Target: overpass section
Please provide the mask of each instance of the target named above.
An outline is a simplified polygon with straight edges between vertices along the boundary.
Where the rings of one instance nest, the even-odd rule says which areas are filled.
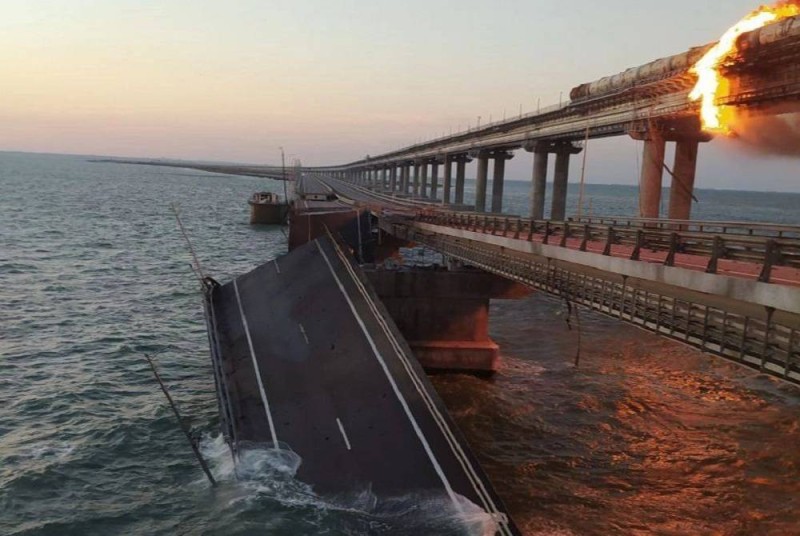
[[[519,148],[534,153],[531,212],[533,219],[543,219],[548,158],[553,155],[556,161],[550,219],[564,220],[570,156],[581,152],[581,142],[591,139],[625,135],[643,141],[640,182],[640,217],[658,218],[664,169],[672,176],[668,217],[672,219],[690,219],[699,145],[712,139],[700,126],[698,105],[688,95],[697,78],[688,71],[712,45],[706,45],[574,88],[570,94],[571,100],[561,105],[342,165],[308,169],[357,184],[380,188],[398,195],[440,200],[444,204],[462,204],[466,162],[477,160],[475,212],[501,212],[505,163]],[[718,104],[745,108],[751,113],[780,113],[800,100],[800,17],[791,17],[740,37],[738,56],[726,65],[724,74],[730,82],[730,91]],[[663,162],[667,142],[675,142],[675,160],[670,167]],[[490,162],[492,166],[492,203],[487,207],[487,198]]]

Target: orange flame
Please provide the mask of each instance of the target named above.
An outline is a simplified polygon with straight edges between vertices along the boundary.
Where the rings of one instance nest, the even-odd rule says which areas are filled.
[[[773,22],[800,14],[800,5],[783,2],[775,6],[762,6],[751,13],[732,27],[723,35],[718,43],[714,46],[694,65],[690,71],[698,76],[698,82],[688,97],[693,101],[701,100],[701,117],[704,130],[718,133],[729,134],[730,130],[723,116],[723,110],[716,104],[716,100],[726,85],[725,80],[719,70],[722,63],[736,54],[737,50],[737,40],[742,34],[753,31]]]

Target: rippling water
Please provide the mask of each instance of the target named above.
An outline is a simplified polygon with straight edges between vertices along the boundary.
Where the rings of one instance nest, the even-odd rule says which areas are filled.
[[[378,503],[367,491],[335,502],[322,502],[292,476],[291,467],[257,455],[235,478],[226,448],[216,432],[218,421],[200,300],[186,249],[168,205],[177,203],[206,271],[222,281],[285,252],[286,240],[280,228],[247,226],[247,198],[254,190],[282,188],[273,182],[167,168],[87,163],[86,158],[0,153],[0,534],[60,535],[109,534],[442,534],[454,523],[431,497],[409,497]],[[788,534],[800,532],[799,429],[798,390],[585,311],[582,317],[582,361],[577,371],[572,365],[577,333],[566,329],[559,302],[537,295],[526,301],[493,303],[492,334],[504,350],[506,368],[491,381],[460,375],[436,375],[435,382],[515,516],[533,534]],[[164,376],[223,485],[214,491],[208,487],[153,380],[142,354],[156,352]],[[630,188],[595,187],[594,211],[617,213],[629,202]],[[764,219],[796,221],[797,204],[780,195],[765,195]],[[709,206],[724,207],[726,198],[753,203],[749,193],[709,192]],[[509,183],[509,211],[526,207],[526,187]]]

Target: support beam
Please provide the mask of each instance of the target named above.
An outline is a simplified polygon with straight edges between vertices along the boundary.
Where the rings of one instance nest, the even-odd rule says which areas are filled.
[[[447,205],[450,204],[451,194],[451,182],[452,164],[450,155],[445,155],[444,159],[443,182],[443,204]]]
[[[420,174],[421,178],[420,183],[420,190],[419,195],[423,197],[428,197],[428,166],[427,162],[422,162],[420,165]]]
[[[415,162],[414,166],[413,179],[413,196],[419,196],[420,178],[420,164]]]
[[[669,219],[690,220],[691,212],[699,146],[699,140],[695,139],[677,140],[670,192],[669,205]]]
[[[640,210],[640,217],[647,218],[658,218],[660,214],[660,209],[665,149],[666,143],[663,137],[655,135],[644,141],[643,157],[640,184],[640,198],[639,202]]]
[[[556,153],[556,158],[552,199],[550,219],[556,221],[564,221],[566,218],[566,206],[570,157],[571,155],[569,151],[561,150]]]
[[[465,174],[467,161],[464,157],[459,157],[456,162],[456,174],[455,197],[455,204],[460,205],[464,203],[464,196]]]
[[[433,199],[437,199],[438,193],[438,172],[439,164],[435,159],[431,165],[431,178],[429,198]]]
[[[488,162],[489,158],[487,153],[481,151],[478,155],[475,202],[475,212],[485,212],[486,208],[486,197],[488,174]]]
[[[385,190],[388,186],[388,180],[387,171],[388,171],[386,167],[383,167],[381,171],[381,189]]]
[[[391,168],[390,173],[390,183],[389,187],[391,192],[396,192],[397,190],[397,170],[398,170],[397,166],[393,165]]]
[[[493,153],[494,165],[493,176],[491,209],[493,213],[498,213],[502,212],[504,184],[505,161],[511,159],[514,155],[505,151],[501,151]]]
[[[531,209],[531,218],[538,220],[544,219],[544,215],[548,161],[549,153],[545,150],[537,150],[534,152],[532,184]]]

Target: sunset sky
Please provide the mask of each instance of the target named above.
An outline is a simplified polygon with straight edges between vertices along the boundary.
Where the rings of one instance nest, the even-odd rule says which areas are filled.
[[[558,102],[574,86],[712,40],[758,4],[758,0],[727,0],[720,2],[629,0],[427,1],[245,0],[224,2],[205,0],[69,0],[3,0],[0,16],[0,150],[236,161],[267,163],[279,160],[278,145],[310,165],[341,163],[376,154],[477,123],[514,115]],[[800,191],[800,160],[748,156],[734,143],[718,140],[702,148],[697,186]],[[636,144],[628,138],[591,142],[587,174],[589,182],[636,184]],[[509,179],[529,179],[531,155],[520,151],[509,164]]]

